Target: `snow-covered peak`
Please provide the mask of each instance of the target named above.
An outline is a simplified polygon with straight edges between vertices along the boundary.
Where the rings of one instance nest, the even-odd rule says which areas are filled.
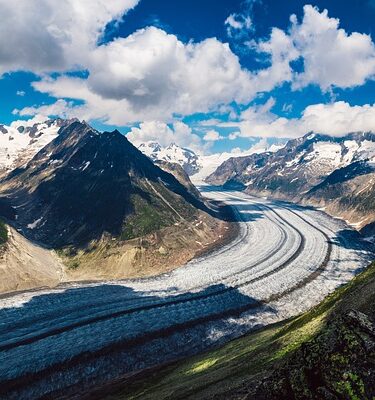
[[[325,164],[329,165],[330,168],[340,168],[345,167],[354,162],[358,161],[373,160],[375,157],[375,136],[370,133],[366,134],[360,133],[353,133],[344,137],[334,138],[326,137],[328,136],[311,135],[306,139],[310,140],[314,139],[312,146],[302,148],[302,152],[306,153],[303,158],[307,162],[321,166]]]
[[[137,148],[154,161],[158,160],[163,161],[174,163],[181,165],[188,175],[192,175],[198,172],[201,167],[199,160],[199,156],[191,150],[179,146],[175,143],[172,143],[166,147],[162,146],[156,142],[150,141],[152,142],[146,142],[139,145]]]
[[[9,170],[19,166],[27,162],[41,149],[56,137],[60,128],[62,120],[59,119],[42,121],[36,118],[26,121],[14,121],[9,126],[0,124],[0,170]]]
[[[151,158],[152,158],[153,155],[161,150],[161,146],[160,144],[156,142],[151,141],[149,142],[141,143],[138,147],[139,150],[146,155]]]

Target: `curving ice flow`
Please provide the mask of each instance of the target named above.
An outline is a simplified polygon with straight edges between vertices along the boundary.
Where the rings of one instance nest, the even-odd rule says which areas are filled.
[[[284,202],[255,198],[242,193],[206,189],[205,195],[212,199],[224,201],[232,206],[239,220],[240,232],[234,241],[205,257],[198,258],[171,273],[147,279],[89,284],[70,284],[58,288],[24,292],[0,299],[0,398],[29,399],[78,387],[82,389],[100,385],[124,375],[195,353],[217,345],[251,330],[303,312],[319,302],[337,287],[348,281],[373,259],[372,248],[344,223],[316,210],[293,205]]]

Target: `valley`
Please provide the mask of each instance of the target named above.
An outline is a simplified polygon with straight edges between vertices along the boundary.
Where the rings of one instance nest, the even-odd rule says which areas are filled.
[[[13,164],[3,162],[4,175],[0,181],[0,214],[3,224],[0,265],[4,278],[0,286],[0,354],[3,361],[0,371],[0,398],[21,399],[92,397],[150,371],[221,346],[237,338],[305,313],[362,271],[374,258],[374,246],[369,237],[362,235],[343,220],[331,216],[345,201],[346,219],[356,223],[362,212],[366,216],[357,227],[372,224],[371,198],[374,148],[373,134],[352,134],[346,140],[311,134],[288,142],[284,147],[225,160],[206,180],[204,175],[221,158],[213,155],[210,161],[174,144],[163,148],[155,142],[136,147],[118,131],[100,132],[85,122],[73,119],[40,122],[30,128],[17,126],[18,135],[28,135],[9,156]],[[40,149],[32,137],[35,133],[48,143]],[[44,130],[50,127],[53,133],[44,136]]]
[[[332,0],[303,1],[247,0],[194,1],[142,0],[0,0],[0,307],[0,400],[375,400],[375,0],[344,1]]]
[[[0,333],[2,364],[0,368],[1,394],[7,398],[30,399],[46,396],[71,398],[74,394],[83,393],[152,367],[213,348],[248,332],[306,311],[321,301],[337,287],[349,281],[373,259],[373,248],[344,223],[314,209],[250,196],[241,192],[221,191],[216,188],[202,187],[201,191],[208,199],[229,203],[237,216],[240,230],[238,236],[230,243],[205,256],[193,260],[175,271],[152,278],[101,283],[72,283],[53,289],[44,289],[4,296],[0,299],[2,327]]]

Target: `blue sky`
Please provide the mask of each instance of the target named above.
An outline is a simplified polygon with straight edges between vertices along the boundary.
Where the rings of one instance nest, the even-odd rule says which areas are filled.
[[[156,140],[165,144],[171,141],[206,153],[220,151],[246,151],[257,141],[266,140],[271,143],[302,135],[311,130],[342,136],[347,130],[375,130],[375,49],[374,42],[375,0],[340,1],[336,0],[317,1],[237,0],[222,0],[215,2],[204,0],[177,1],[167,0],[82,0],[80,8],[74,0],[45,0],[37,3],[21,0],[12,5],[7,0],[0,0],[0,9],[4,22],[0,28],[0,122],[8,124],[15,119],[27,119],[37,115],[85,118],[100,130],[118,128],[133,141]]]

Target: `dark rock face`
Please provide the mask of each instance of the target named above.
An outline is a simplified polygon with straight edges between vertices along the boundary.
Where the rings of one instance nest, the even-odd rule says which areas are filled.
[[[0,198],[0,218],[5,218],[8,220],[14,220],[16,215],[16,212],[14,208],[12,207],[10,202],[9,199],[5,198]]]
[[[375,171],[375,169],[365,161],[356,161],[342,168],[339,168],[326,177],[321,183],[312,188],[309,192],[309,194],[315,193],[321,190],[326,190],[335,185],[339,185],[344,183],[358,176],[369,174]]]
[[[142,233],[160,228],[173,223],[180,218],[191,218],[197,207],[204,207],[192,194],[171,175],[161,170],[137,149],[118,131],[99,133],[85,123],[74,120],[61,128],[57,137],[45,147],[23,168],[13,171],[0,187],[17,207],[17,224],[27,236],[53,247],[84,244],[105,234],[117,237],[128,231],[126,225],[130,217],[136,226],[138,216],[141,224],[146,224]]]
[[[157,165],[163,170],[173,175],[192,195],[198,199],[202,198],[200,193],[196,187],[192,183],[189,176],[180,164],[163,161],[156,160],[155,163]]]
[[[365,161],[357,161],[345,167],[336,170],[325,178],[320,184],[314,187],[305,195],[305,199],[313,202],[334,203],[338,210],[352,210],[364,216],[375,213],[375,185],[374,181],[375,175],[375,167]]]
[[[236,190],[241,191],[247,188],[246,187],[246,186],[241,183],[236,181],[237,180],[228,180],[228,181],[224,183],[223,188],[227,190]]]
[[[372,237],[374,240],[375,236],[375,222],[373,222],[366,225],[366,226],[361,229],[361,233],[366,237]]]

